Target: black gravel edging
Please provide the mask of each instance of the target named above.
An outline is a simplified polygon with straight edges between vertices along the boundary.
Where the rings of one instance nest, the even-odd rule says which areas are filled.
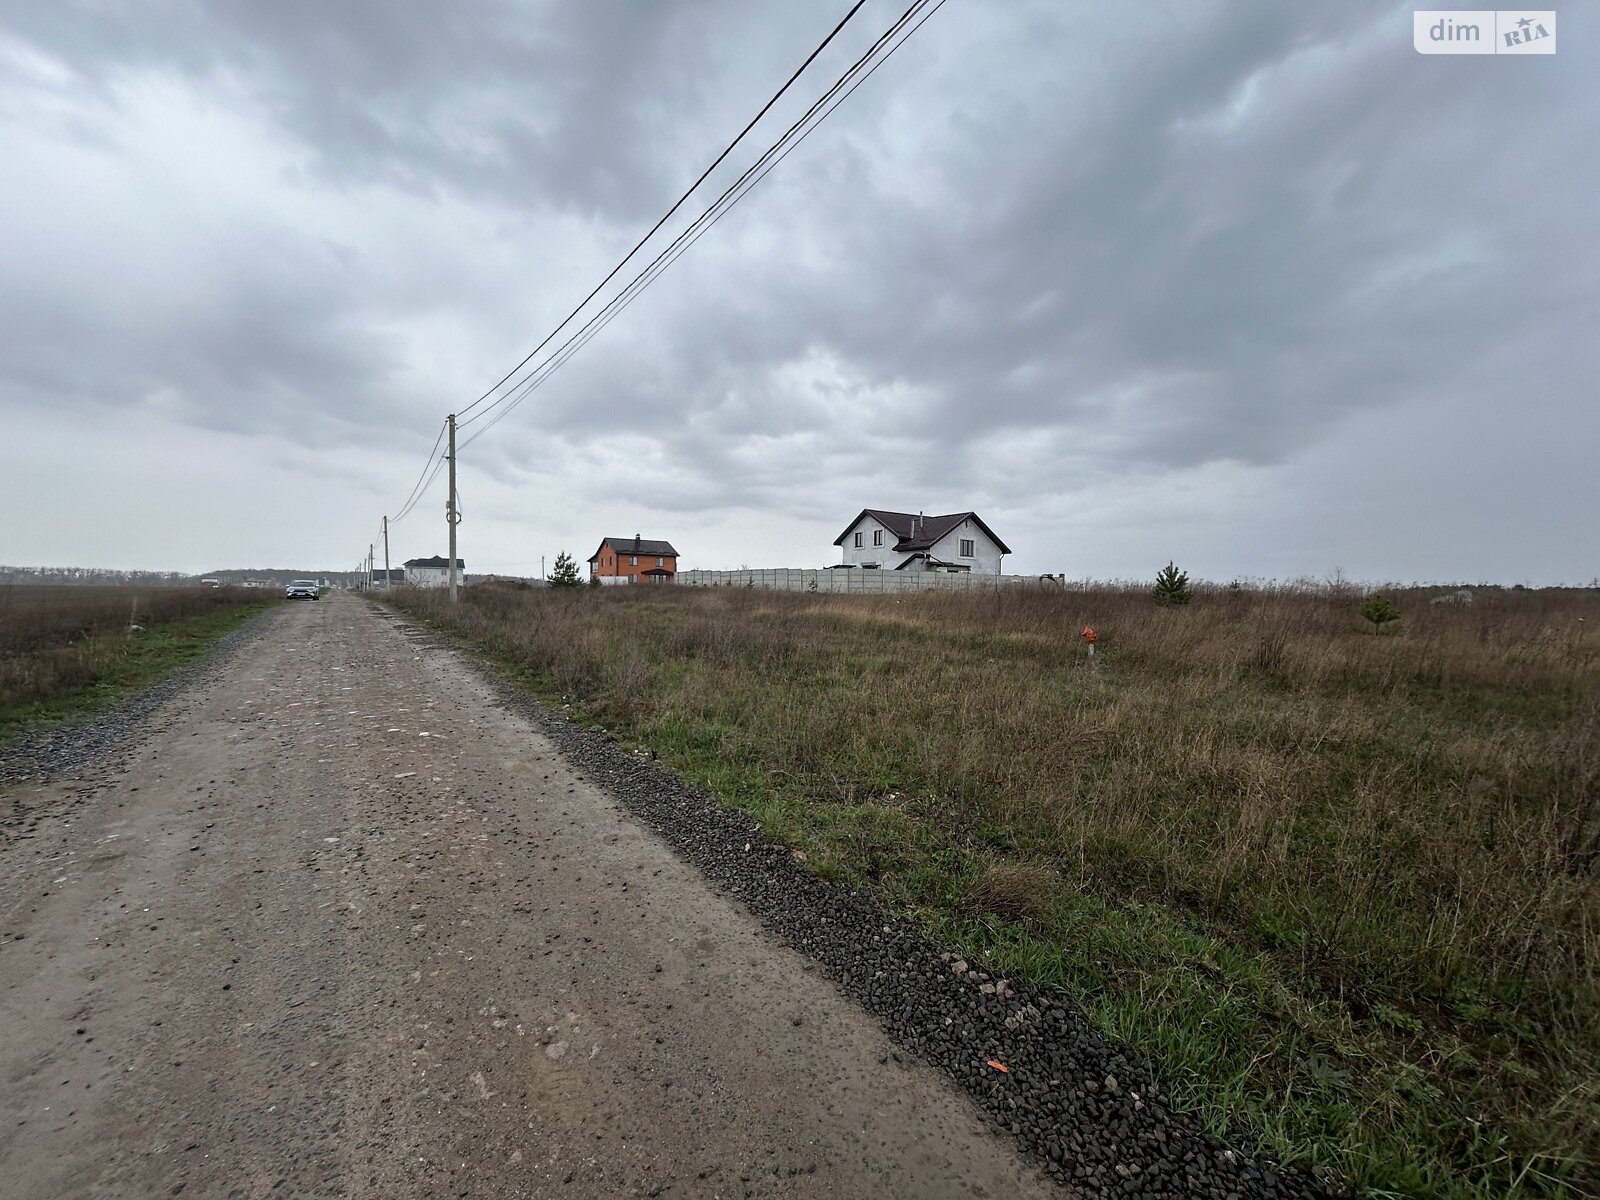
[[[181,666],[162,678],[84,717],[28,731],[0,748],[0,786],[24,782],[46,782],[65,778],[98,777],[120,768],[137,736],[144,731],[153,714],[175,696],[213,676],[227,661],[261,638],[270,607],[219,637],[201,658]]]
[[[799,864],[785,846],[768,843],[750,814],[723,806],[648,758],[626,752],[605,734],[574,723],[484,670],[485,676],[510,706],[529,717],[563,754],[721,889],[739,898],[765,926],[824,967],[843,991],[875,1016],[892,1039],[946,1072],[1055,1179],[1089,1195],[1164,1198],[1325,1200],[1336,1195],[1304,1172],[1279,1170],[1236,1151],[1170,1109],[1167,1095],[1141,1055],[1105,1041],[1065,997],[1028,984],[996,980],[930,941],[911,923],[888,915],[874,897],[821,880]]]

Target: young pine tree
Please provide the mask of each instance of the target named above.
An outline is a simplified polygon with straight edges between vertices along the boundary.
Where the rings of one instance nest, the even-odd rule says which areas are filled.
[[[1398,620],[1400,616],[1399,611],[1389,599],[1376,593],[1368,597],[1360,606],[1358,610],[1360,617],[1373,624],[1375,635],[1380,634],[1382,625]]]
[[[579,573],[576,563],[565,551],[558,554],[548,580],[548,585],[552,587],[576,587],[580,585]]]
[[[1164,606],[1187,605],[1193,597],[1187,573],[1177,569],[1171,560],[1158,574],[1153,592],[1153,599],[1156,604]]]

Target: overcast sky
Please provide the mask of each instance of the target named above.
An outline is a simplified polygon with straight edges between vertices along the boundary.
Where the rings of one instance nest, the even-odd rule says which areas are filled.
[[[1348,0],[1118,5],[951,0],[804,143],[578,356],[460,456],[461,548],[469,570],[529,574],[562,549],[584,560],[605,534],[671,539],[687,567],[816,566],[839,560],[832,541],[861,507],[978,512],[1014,550],[1007,569],[1106,578],[1149,577],[1171,557],[1203,579],[1345,575],[1366,580],[1586,582],[1600,573],[1600,282],[1600,66],[1591,5],[1562,8],[1555,57],[1418,56],[1409,6]],[[450,0],[150,0],[137,4],[9,0],[0,7],[0,453],[0,562],[202,570],[232,566],[349,569],[413,487],[446,412],[466,407],[530,351],[683,191],[842,16],[848,0],[469,2]],[[905,6],[870,1],[682,215],[708,204]],[[392,534],[393,560],[444,553],[443,478]]]

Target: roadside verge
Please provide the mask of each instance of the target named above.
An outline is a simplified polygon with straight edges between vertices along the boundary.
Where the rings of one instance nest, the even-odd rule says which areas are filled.
[[[816,877],[792,848],[768,840],[751,814],[721,804],[643,754],[629,751],[600,730],[586,727],[546,705],[479,655],[468,654],[510,707],[525,715],[573,763],[719,888],[740,899],[765,926],[823,966],[843,992],[875,1016],[894,1041],[945,1071],[998,1126],[1009,1132],[1054,1178],[1091,1194],[1310,1197],[1328,1194],[1314,1179],[1253,1161],[1173,1110],[1158,1077],[1141,1057],[1100,1037],[1066,997],[1019,981],[1003,980],[941,948],[911,922],[892,916],[871,895]],[[411,616],[379,607],[378,612],[415,639]],[[474,650],[470,641],[432,626],[442,646]]]
[[[0,786],[26,780],[41,781],[112,765],[108,760],[140,731],[149,717],[167,701],[221,666],[232,654],[261,635],[276,601],[252,602],[183,617],[153,627],[153,635],[134,650],[114,658],[108,656],[88,684],[53,689],[46,697],[0,710]]]

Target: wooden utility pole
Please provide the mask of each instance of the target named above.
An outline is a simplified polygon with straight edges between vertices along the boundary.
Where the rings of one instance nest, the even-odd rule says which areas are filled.
[[[385,549],[385,592],[389,591],[391,587],[391,577],[389,542],[386,514],[383,518],[383,541]]]
[[[447,507],[448,537],[448,572],[449,594],[452,604],[457,601],[457,527],[459,516],[456,510],[456,416],[453,412],[448,417],[448,484]]]

